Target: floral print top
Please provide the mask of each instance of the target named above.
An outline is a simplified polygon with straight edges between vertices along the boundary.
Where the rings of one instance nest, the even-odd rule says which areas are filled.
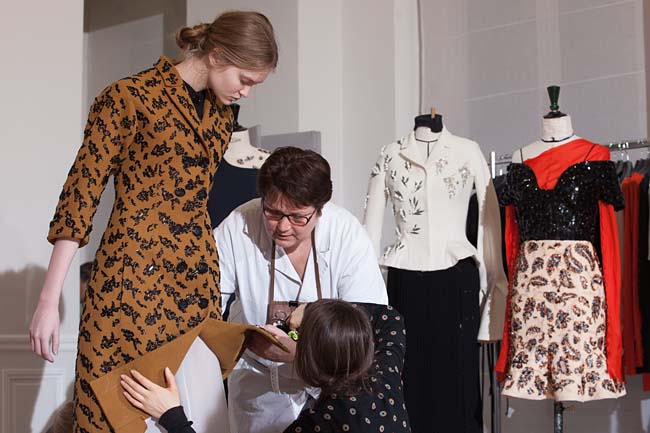
[[[507,283],[503,269],[501,255],[501,232],[498,202],[487,163],[477,142],[452,135],[445,126],[428,157],[413,132],[406,137],[382,148],[378,159],[371,172],[365,210],[364,223],[382,265],[408,270],[429,271],[448,269],[464,258],[474,257],[479,267],[482,313],[479,340],[499,340],[502,328]],[[475,248],[466,237],[466,223],[470,198],[475,188],[479,204],[478,240]],[[381,254],[380,247],[384,209],[389,202],[395,219],[395,241]]]

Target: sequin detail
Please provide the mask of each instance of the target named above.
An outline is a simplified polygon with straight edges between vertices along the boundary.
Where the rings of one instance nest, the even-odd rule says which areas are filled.
[[[560,175],[554,188],[547,190],[539,187],[534,171],[527,164],[515,163],[509,165],[505,188],[499,198],[502,205],[515,205],[517,222],[521,241],[541,239],[573,240],[586,240],[595,245],[599,245],[599,213],[598,204],[599,200],[612,205],[618,210],[624,207],[623,195],[617,178],[615,166],[612,161],[585,161],[570,166]],[[592,263],[585,262],[586,267],[592,268]]]

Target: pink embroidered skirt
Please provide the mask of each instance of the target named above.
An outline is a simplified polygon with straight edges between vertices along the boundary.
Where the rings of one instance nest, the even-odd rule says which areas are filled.
[[[606,355],[606,300],[600,263],[593,245],[587,241],[566,241],[545,240],[523,242],[517,258],[510,294],[510,324],[511,340],[508,357],[508,368],[503,390],[505,396],[537,400],[544,399],[584,401],[621,397],[626,394],[624,384],[613,380],[607,372]]]

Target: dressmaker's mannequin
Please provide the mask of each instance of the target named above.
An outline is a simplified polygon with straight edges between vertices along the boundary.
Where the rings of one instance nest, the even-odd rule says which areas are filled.
[[[478,143],[455,136],[443,125],[442,116],[428,113],[416,117],[412,131],[405,137],[383,147],[370,175],[364,224],[382,265],[388,267],[387,286],[389,304],[401,312],[407,328],[406,359],[402,374],[407,408],[413,433],[459,432],[478,433],[482,431],[482,412],[479,375],[480,366],[477,340],[495,341],[501,336],[507,283],[503,271],[500,246],[501,235],[497,201],[490,179],[487,163]],[[467,238],[466,225],[469,203],[475,186],[480,206],[476,249]],[[387,204],[392,207],[396,228],[395,241],[381,253],[380,248],[384,210]]]
[[[251,144],[249,130],[238,123],[239,105],[232,104],[234,115],[234,125],[231,140],[213,180],[213,186],[208,198],[208,210],[213,228],[215,228],[238,206],[258,196],[257,189],[257,174],[259,169],[269,156],[268,151],[255,147]],[[224,320],[228,317],[224,316]]]
[[[551,112],[544,116],[542,123],[542,139],[532,143],[522,148],[515,151],[512,155],[512,162],[522,162],[527,159],[535,157],[547,150],[580,138],[575,135],[570,116],[559,111],[559,106],[556,104],[559,97],[559,86],[549,86],[548,90],[551,101]]]
[[[242,130],[233,132],[230,143],[227,150],[224,155],[224,159],[231,165],[235,167],[253,169],[259,169],[268,157],[269,152],[251,145],[249,133],[247,128]]]

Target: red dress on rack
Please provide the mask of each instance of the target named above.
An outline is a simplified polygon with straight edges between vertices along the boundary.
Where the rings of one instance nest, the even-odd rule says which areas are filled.
[[[623,295],[623,327],[624,369],[626,375],[635,375],[638,367],[643,367],[643,351],[641,330],[642,326],[639,299],[638,274],[638,251],[639,229],[638,225],[639,203],[639,194],[640,184],[644,176],[636,172],[623,181],[622,189],[624,194],[626,205],[624,216],[625,221],[624,240],[624,260],[622,289]]]
[[[611,378],[623,383],[620,308],[620,253],[618,243],[618,233],[614,208],[611,204],[599,203],[600,229],[600,241],[607,310],[606,348],[607,370]],[[526,160],[525,164],[533,170],[540,189],[553,189],[561,175],[571,166],[584,161],[606,161],[610,159],[610,150],[583,139],[578,139],[548,150],[533,158]],[[517,223],[515,217],[515,207],[509,204],[506,208],[506,224],[505,235],[506,257],[508,263],[509,275],[514,275],[514,267],[520,243]],[[496,370],[502,380],[507,372],[510,337],[510,296],[508,302],[501,350]]]

